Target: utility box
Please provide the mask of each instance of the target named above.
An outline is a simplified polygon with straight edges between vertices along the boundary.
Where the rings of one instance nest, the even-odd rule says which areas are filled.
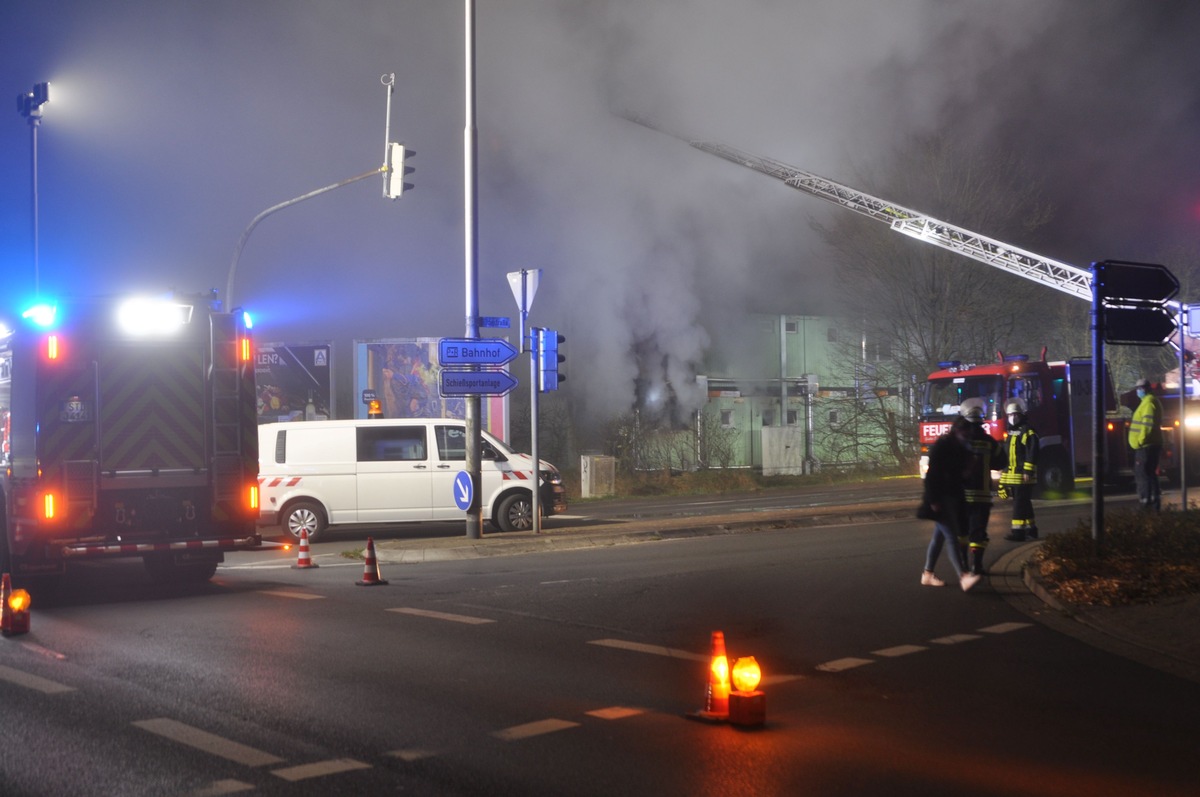
[[[581,498],[612,496],[615,492],[615,457],[600,455],[581,455]]]

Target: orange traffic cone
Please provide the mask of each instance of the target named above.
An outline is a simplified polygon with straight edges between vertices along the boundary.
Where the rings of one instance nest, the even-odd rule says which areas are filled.
[[[374,543],[372,537],[368,537],[367,546],[364,557],[364,572],[362,580],[354,582],[361,586],[385,585],[389,582],[380,578],[378,563],[376,557]]]
[[[301,530],[297,562],[291,567],[294,569],[306,569],[320,567],[312,561],[310,554],[307,530]]]
[[[728,720],[729,713],[730,675],[723,631],[713,631],[711,639],[711,657],[705,695],[705,708],[689,716],[706,721],[717,722]]]

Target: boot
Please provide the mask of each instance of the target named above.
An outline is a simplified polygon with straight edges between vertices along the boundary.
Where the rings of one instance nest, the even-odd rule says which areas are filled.
[[[983,562],[984,558],[984,550],[979,548],[971,549],[972,559],[971,573],[980,576],[985,575],[985,571]]]

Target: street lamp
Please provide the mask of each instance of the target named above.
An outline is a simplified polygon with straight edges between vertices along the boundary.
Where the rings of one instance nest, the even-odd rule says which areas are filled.
[[[50,99],[50,85],[47,81],[35,85],[33,91],[17,95],[17,111],[29,121],[31,132],[31,161],[32,237],[35,294],[40,294],[39,274],[38,219],[37,135],[42,115],[41,107]]]

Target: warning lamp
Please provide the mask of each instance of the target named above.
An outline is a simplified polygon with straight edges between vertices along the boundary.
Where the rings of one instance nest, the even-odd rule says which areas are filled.
[[[376,399],[371,399],[368,403],[368,419],[379,419],[383,417],[382,406],[380,400]]]
[[[51,334],[46,337],[45,353],[48,360],[58,360],[60,357],[60,345],[59,336],[55,334]]]
[[[259,488],[257,484],[252,484],[249,488],[247,497],[249,509],[257,511],[259,508]]]
[[[55,497],[54,493],[48,492],[43,494],[43,515],[44,519],[49,520],[54,518],[56,513]]]
[[[245,336],[239,338],[239,351],[238,355],[242,363],[251,362],[253,358],[253,352],[250,338]]]
[[[762,726],[765,722],[765,693],[756,690],[761,678],[761,669],[753,656],[736,659],[732,669],[732,677],[735,688],[729,695],[729,722],[734,725],[745,726]]]
[[[29,609],[31,600],[28,592],[22,589],[12,590],[10,576],[6,571],[0,578],[0,631],[6,636],[28,632],[30,625],[30,616]]]

